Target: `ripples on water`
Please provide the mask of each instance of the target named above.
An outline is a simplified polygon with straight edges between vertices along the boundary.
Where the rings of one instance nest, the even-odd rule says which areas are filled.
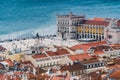
[[[24,33],[32,31],[33,32],[41,31],[37,29],[41,28],[45,28],[43,29],[50,32],[48,33],[55,33],[56,29],[56,15],[57,13],[62,14],[66,14],[70,12],[72,12],[76,14],[85,14],[87,18],[100,17],[101,17],[120,18],[119,14],[120,12],[120,1],[118,0],[112,1],[114,0],[0,0],[0,35],[4,35],[13,33],[16,34],[13,32],[20,32],[20,34],[24,34]],[[50,30],[46,29],[48,28],[52,30]],[[42,31],[41,32],[42,34]]]

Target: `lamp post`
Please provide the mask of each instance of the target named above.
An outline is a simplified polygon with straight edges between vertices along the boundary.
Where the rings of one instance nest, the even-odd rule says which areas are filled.
[[[64,37],[65,31],[60,31],[62,38],[61,42],[62,40],[61,45],[62,47],[63,45],[63,41],[65,38]]]

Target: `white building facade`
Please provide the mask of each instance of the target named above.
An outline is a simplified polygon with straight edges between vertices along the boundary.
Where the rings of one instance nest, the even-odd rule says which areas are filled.
[[[112,19],[110,22],[109,26],[105,29],[105,38],[109,45],[110,44],[119,44],[120,42],[120,28],[117,24],[118,20]]]
[[[76,31],[77,33],[76,29],[76,25],[80,24],[81,22],[84,18],[84,16],[72,15],[74,14],[70,13],[67,15],[57,15],[57,34],[58,38],[69,39],[74,38],[75,40],[76,36]]]

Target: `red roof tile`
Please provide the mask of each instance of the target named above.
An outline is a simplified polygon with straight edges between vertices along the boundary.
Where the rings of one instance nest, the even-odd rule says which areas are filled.
[[[61,55],[65,54],[69,54],[68,50],[61,48],[63,49],[60,49],[56,52]]]
[[[88,64],[92,63],[101,62],[97,59],[93,59],[89,60],[81,61],[81,64]]]
[[[5,59],[7,60],[3,60],[6,61],[9,65],[10,66],[14,66],[14,63],[9,59]]]
[[[86,53],[82,53],[84,54],[79,54],[67,56],[73,61],[80,60],[81,61],[85,59],[88,59],[93,58]]]
[[[64,77],[60,77],[54,76],[54,78],[53,76],[51,80],[62,80],[63,78]]]
[[[96,51],[93,53],[97,55],[100,54],[104,54],[104,52],[102,51]]]
[[[107,26],[109,25],[109,22],[107,21],[93,20],[83,20],[83,24],[94,25]]]
[[[66,74],[68,75],[62,75],[64,74],[60,75],[54,76],[50,79],[53,80],[63,80],[64,77],[64,80],[70,80],[70,75]]]
[[[93,18],[92,20],[100,21],[104,21],[106,19],[102,18]]]
[[[92,72],[87,75],[91,77],[91,80],[103,80],[101,79],[100,78],[101,74],[102,75],[100,71],[94,71],[96,72]]]
[[[23,61],[25,62],[21,62],[21,66],[24,65],[28,66],[32,66],[34,65],[30,62],[32,61]]]
[[[25,62],[21,62],[21,64],[31,64],[31,61],[23,61]]]
[[[0,80],[4,80],[3,79],[4,74],[0,74]]]
[[[0,61],[0,62],[4,61],[8,63],[10,67],[11,66],[14,66],[14,63],[9,59],[4,60]]]
[[[112,47],[112,48],[116,50],[119,50],[120,48],[120,44],[114,44],[110,46]]]
[[[84,69],[82,65],[81,67],[81,64],[76,64],[72,65],[67,65],[61,66],[61,71],[67,71],[72,72],[80,70],[83,70]]]
[[[104,51],[114,50],[109,46],[105,45],[97,45],[99,46],[92,47],[90,48],[94,50],[94,54],[104,54]]]
[[[114,64],[120,64],[120,58],[116,58],[114,61]]]
[[[120,69],[120,65],[118,64],[113,65],[115,64],[107,66],[108,68],[113,69]]]
[[[116,70],[114,71],[110,74],[110,78],[116,79],[120,79],[120,70]]]
[[[57,52],[47,51],[45,52],[50,56],[55,56],[60,55],[69,54],[69,52],[65,49],[62,48],[62,49],[57,50]]]
[[[75,50],[80,49],[84,50],[84,53],[87,53],[90,48],[93,47],[104,44],[107,44],[106,41],[99,41],[95,42],[87,43],[83,44],[79,44],[69,48],[72,50]]]
[[[48,56],[44,54],[43,54],[36,54],[31,57],[36,58],[43,58]]]
[[[1,63],[0,65],[0,69],[2,69],[4,67]]]
[[[48,51],[46,53],[50,56],[55,56],[60,55],[56,52]]]

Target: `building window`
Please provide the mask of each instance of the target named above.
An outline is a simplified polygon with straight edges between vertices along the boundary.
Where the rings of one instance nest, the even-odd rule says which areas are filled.
[[[103,66],[103,63],[101,63],[101,66]]]
[[[50,63],[50,66],[52,66],[52,63]]]
[[[93,67],[95,66],[91,65],[92,68],[95,68]]]
[[[53,64],[55,65],[55,61]]]
[[[99,62],[98,64],[98,68],[100,66]]]
[[[91,68],[90,64],[89,67],[90,68]]]
[[[57,63],[58,64],[59,64],[58,60]]]
[[[96,63],[95,66],[96,67],[98,67]]]
[[[47,63],[47,66],[49,66],[49,63]]]
[[[44,64],[44,68],[46,66],[45,62]]]
[[[89,66],[88,64],[86,68],[87,68],[88,70]]]

